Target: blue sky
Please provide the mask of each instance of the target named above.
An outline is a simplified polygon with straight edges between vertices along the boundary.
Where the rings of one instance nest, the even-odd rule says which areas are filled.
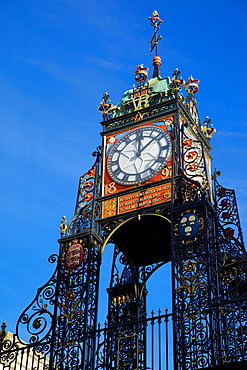
[[[0,321],[7,321],[9,331],[14,331],[18,316],[34,297],[37,288],[45,283],[54,269],[47,261],[49,255],[58,251],[59,225],[62,216],[72,217],[74,209],[79,176],[86,172],[94,160],[91,154],[100,143],[101,116],[97,109],[104,91],[109,93],[114,104],[119,101],[123,92],[131,87],[134,82],[133,74],[137,65],[143,63],[151,69],[151,62],[149,41],[153,31],[147,19],[156,8],[163,20],[159,50],[163,63],[161,69],[163,77],[170,76],[175,68],[179,68],[185,80],[191,75],[201,81],[197,97],[199,113],[202,121],[208,114],[217,130],[212,140],[214,162],[212,167],[222,171],[220,182],[225,186],[236,190],[242,225],[245,238],[247,234],[246,190],[247,186],[246,158],[247,154],[246,85],[246,50],[247,32],[246,27],[247,5],[246,0],[203,0],[132,1],[36,0],[2,0],[0,4],[0,26],[1,30],[0,59],[1,74],[0,97],[1,101],[0,120],[1,181],[0,185],[1,211]],[[110,247],[104,258],[103,285],[107,288],[110,257]],[[156,286],[159,279],[164,285],[164,275],[152,279]],[[151,301],[157,291],[150,289]]]

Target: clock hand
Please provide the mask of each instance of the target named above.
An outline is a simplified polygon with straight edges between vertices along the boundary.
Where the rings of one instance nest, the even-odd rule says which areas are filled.
[[[143,137],[141,133],[140,132],[137,136],[137,145],[136,156],[138,157],[140,156],[141,148],[142,143],[141,140]]]
[[[156,159],[157,156],[149,152],[144,152],[146,153],[142,153],[146,156],[145,157],[141,157],[143,161],[149,161],[153,159]]]
[[[152,138],[148,143],[141,148],[140,149],[138,152],[139,156],[142,151],[143,153],[143,149],[144,151],[146,147],[148,147],[152,142]]]
[[[153,146],[158,142],[156,140],[152,140],[144,146],[141,151],[140,154],[145,154],[147,150],[150,151],[148,150],[152,150]]]

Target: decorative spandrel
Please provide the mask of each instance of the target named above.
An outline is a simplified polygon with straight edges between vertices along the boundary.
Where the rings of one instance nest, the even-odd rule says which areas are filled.
[[[58,279],[58,268],[56,268],[55,272],[46,284],[42,287],[37,290],[36,296],[30,304],[23,312],[20,316],[17,322],[17,329],[16,333],[20,341],[25,340],[23,343],[27,342],[31,344],[40,343],[45,341],[50,342],[48,346],[47,342],[45,348],[45,353],[49,352],[51,344],[51,340],[53,325],[55,319],[56,301],[56,286]],[[58,263],[58,255],[52,255],[48,258],[50,263]]]
[[[221,175],[219,171],[215,171],[213,176],[214,180],[214,188],[216,207],[219,219],[220,226],[221,226],[220,230],[223,237],[226,243],[233,245],[237,252],[242,255],[246,255],[246,250],[245,252],[242,230],[241,228],[235,192],[233,189],[228,189],[220,185],[217,180],[217,175]]]
[[[84,175],[80,177],[79,182],[76,203],[75,211],[74,215],[71,220],[67,223],[65,216],[63,216],[60,226],[61,237],[69,236],[74,235],[83,231],[85,232],[89,232],[97,229],[96,219],[98,219],[100,214],[100,205],[97,201],[97,199],[100,195],[101,175],[100,176],[101,164],[101,155],[102,147],[100,146],[91,154],[96,158],[95,162],[91,168]]]

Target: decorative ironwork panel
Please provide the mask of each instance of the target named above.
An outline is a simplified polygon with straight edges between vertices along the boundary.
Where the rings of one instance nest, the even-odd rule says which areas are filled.
[[[52,341],[54,326],[56,321],[57,303],[57,288],[59,269],[58,264],[54,273],[47,283],[38,289],[36,296],[29,306],[24,310],[17,321],[16,334],[6,333],[4,328],[2,327],[1,353],[0,364],[7,368],[16,368],[17,364],[21,369],[30,368],[31,365],[40,369],[47,369],[51,367],[50,354],[52,350]],[[59,259],[57,255],[51,255],[49,258],[49,262],[57,264]]]
[[[246,256],[246,252],[244,246],[243,236],[242,233],[236,199],[235,192],[233,189],[228,189],[220,185],[216,179],[216,172],[214,176],[215,180],[214,183],[215,203],[216,209],[218,216],[220,226],[219,231],[224,239],[226,244],[231,245],[231,249],[235,249],[235,253],[240,254]]]
[[[17,336],[9,332],[5,332],[1,346],[0,369],[12,370],[15,369],[28,370],[32,369],[41,370],[48,370],[50,365],[50,359],[46,354],[49,347],[49,343],[47,346],[43,345],[38,345],[26,344],[19,340]]]
[[[90,169],[90,170],[80,177],[77,197],[74,217],[70,221],[68,225],[64,229],[63,226],[64,221],[62,219],[62,223],[60,226],[61,231],[61,236],[68,236],[75,235],[83,231],[86,232],[93,230],[97,233],[98,229],[98,224],[94,221],[99,217],[100,213],[100,204],[96,200],[100,195],[100,190],[101,178],[100,174],[101,166],[101,147],[98,147],[92,155],[97,158],[94,164]]]
[[[62,242],[61,245],[61,264],[58,287],[58,311],[56,317],[56,324],[53,337],[53,344],[54,344],[52,361],[58,369],[62,361],[64,368],[76,369],[80,368],[89,369],[94,361],[95,339],[92,337],[85,338],[85,334],[96,329],[97,306],[98,300],[98,288],[100,257],[100,247],[99,243],[91,234],[85,237]]]
[[[144,365],[137,365],[136,361],[137,355],[136,350],[138,344],[134,341],[138,339],[135,332],[133,334],[133,328],[145,327],[146,340],[145,341],[145,359],[146,365],[145,369],[173,370],[172,343],[172,314],[168,314],[167,309],[163,315],[159,309],[158,315],[156,317],[152,311],[152,317],[141,319],[143,320],[130,321],[116,327],[110,327],[106,326],[101,329],[99,325],[97,332],[97,339],[95,363],[95,370],[111,370],[116,369],[120,370],[129,369],[142,369]],[[108,339],[111,335],[113,337],[119,333],[119,338],[115,337],[116,344],[114,353],[108,353],[109,344]],[[142,353],[139,353],[139,364],[141,364]],[[134,344],[132,348],[128,347],[132,340]],[[129,341],[127,334],[128,330],[131,336]],[[109,354],[111,358],[109,361]]]
[[[139,268],[132,265],[116,246],[114,251],[110,284],[108,291],[109,296],[108,311],[108,332],[106,341],[107,364],[106,369],[146,369],[146,363],[145,350],[146,336],[145,326],[141,320],[146,318],[146,292],[145,287],[140,280],[140,273],[145,267]]]
[[[206,162],[204,150],[202,141],[196,139],[191,135],[190,135],[188,131],[184,131],[182,141],[183,154],[182,156],[183,160],[183,164],[182,166],[184,175],[189,179],[200,184],[201,188],[201,193],[205,194],[209,192],[209,170]]]
[[[156,105],[153,106],[152,109],[148,108],[143,108],[137,113],[132,113],[122,117],[110,120],[104,123],[104,127],[105,131],[113,130],[127,126],[135,123],[140,120],[142,120],[161,115],[168,113],[172,113],[173,111],[177,109],[177,105],[173,95],[169,96],[165,96],[165,94],[157,94],[150,99],[157,100]],[[169,100],[169,104],[161,104],[165,100]],[[158,99],[160,99],[160,104],[158,105]]]
[[[216,276],[218,284],[219,294],[218,299],[214,301],[219,313],[219,318],[220,330],[222,338],[222,351],[221,355],[224,362],[230,362],[243,360],[247,360],[247,254],[243,243],[243,239],[238,212],[235,194],[234,190],[222,187],[216,180],[214,185],[216,210],[218,215],[218,225],[217,232],[218,250]]]
[[[187,369],[195,369],[215,365],[215,352],[219,352],[219,345],[217,339],[216,325],[217,319],[211,309],[211,299],[217,293],[217,288],[212,281],[213,272],[211,265],[212,256],[209,253],[215,249],[215,222],[214,213],[205,201],[196,206],[196,202],[191,208],[177,210],[174,216],[173,263],[174,285],[174,293],[173,302],[174,315],[175,351],[177,362],[176,369],[184,370]]]
[[[17,363],[22,362],[22,369],[28,368],[30,361],[36,364],[35,367],[45,369],[63,369],[67,368],[74,369],[91,369],[94,361],[95,343],[95,336],[86,336],[86,332],[91,332],[96,330],[98,295],[99,268],[101,260],[100,253],[100,242],[90,234],[81,238],[68,240],[62,239],[61,244],[60,256],[52,255],[49,261],[57,263],[57,268],[52,277],[43,287],[39,289],[34,300],[21,315],[17,324],[17,333],[12,340],[7,339],[3,340],[1,362],[5,366],[13,366]]]

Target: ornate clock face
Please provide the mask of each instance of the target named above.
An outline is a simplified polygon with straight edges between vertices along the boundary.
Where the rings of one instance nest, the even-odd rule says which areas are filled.
[[[107,169],[110,176],[116,183],[124,185],[134,185],[142,183],[153,177],[160,172],[170,158],[172,145],[170,137],[163,129],[155,126],[144,126],[131,131],[126,134],[114,145],[110,151],[107,164]]]

